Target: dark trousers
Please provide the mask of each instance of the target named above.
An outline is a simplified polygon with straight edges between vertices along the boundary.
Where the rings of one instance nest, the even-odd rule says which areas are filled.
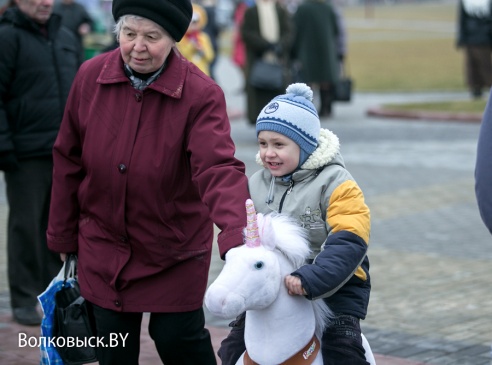
[[[149,333],[155,344],[158,353],[164,365],[217,365],[212,345],[209,331],[204,328],[205,320],[203,308],[195,311],[179,313],[150,313]],[[97,336],[103,337],[107,347],[97,347],[97,354],[100,365],[129,365],[138,364],[140,345],[140,336],[143,313],[125,313],[108,310],[92,304]]]
[[[323,334],[321,345],[323,360],[324,365],[369,365],[365,358],[365,352],[362,345],[362,340],[360,327],[358,318],[352,316],[339,314],[335,316],[330,325]],[[234,365],[245,350],[244,337],[244,316],[240,315],[236,320],[229,325],[233,328],[227,338],[223,340],[219,349],[218,354],[222,361],[222,365]]]
[[[365,351],[362,345],[362,339],[359,319],[353,316],[347,315],[337,315],[331,322],[330,326],[324,331],[322,341],[322,350],[323,360],[325,365],[370,365],[365,359]]]
[[[320,83],[319,87],[320,97],[321,106],[320,104],[319,116],[331,116],[332,112],[332,106],[334,95],[333,88],[331,84],[329,83]]]
[[[8,277],[12,307],[33,307],[38,303],[37,296],[43,292],[52,280],[58,273],[62,265],[59,255],[48,250],[46,236],[51,190],[53,164],[51,156],[47,157],[19,160],[19,168],[14,171],[5,172],[6,194],[9,207],[7,234]]]
[[[466,75],[467,83],[471,91],[481,92],[484,89],[488,90],[492,85],[492,60],[491,56],[492,48],[489,46],[466,46]]]

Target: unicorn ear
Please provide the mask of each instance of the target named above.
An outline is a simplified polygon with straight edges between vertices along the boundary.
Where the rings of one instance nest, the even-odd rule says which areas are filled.
[[[259,230],[259,234],[262,246],[269,250],[273,251],[276,247],[275,242],[275,232],[271,223],[271,215],[264,215],[260,213],[257,214],[257,218]]]

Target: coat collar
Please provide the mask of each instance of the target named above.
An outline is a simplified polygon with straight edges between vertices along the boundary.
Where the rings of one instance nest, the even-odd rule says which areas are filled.
[[[187,74],[187,63],[181,54],[173,47],[167,59],[167,65],[159,78],[149,85],[147,89],[151,89],[177,99],[181,98],[185,79]],[[105,61],[96,83],[102,84],[127,83],[130,81],[124,71],[124,66],[119,47],[111,52]]]

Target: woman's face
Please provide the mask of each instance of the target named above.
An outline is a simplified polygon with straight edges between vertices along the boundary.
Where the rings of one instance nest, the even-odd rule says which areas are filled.
[[[258,136],[258,140],[260,151],[260,157],[265,167],[268,168],[273,176],[283,176],[292,173],[298,166],[300,158],[300,147],[291,139],[279,133],[270,131],[261,131]]]
[[[123,61],[131,67],[135,71],[143,74],[155,72],[161,67],[166,59],[175,43],[174,39],[161,27],[153,21],[147,19],[128,17],[122,26],[119,35],[120,49]]]

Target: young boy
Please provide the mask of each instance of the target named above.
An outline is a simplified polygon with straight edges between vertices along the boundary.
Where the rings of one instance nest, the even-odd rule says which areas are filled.
[[[273,211],[295,217],[308,232],[312,255],[308,263],[285,278],[285,283],[291,295],[305,295],[309,300],[324,299],[336,315],[324,333],[322,340],[322,350],[324,365],[366,365],[359,321],[366,316],[370,292],[369,262],[366,256],[370,232],[370,214],[361,190],[345,167],[339,148],[338,138],[329,130],[320,128],[320,121],[315,107],[312,102],[313,92],[306,84],[292,84],[287,89],[287,94],[275,97],[261,112],[257,119],[256,128],[260,150],[256,161],[264,167],[249,179],[249,189],[257,212],[265,214]],[[222,343],[218,353],[223,365],[235,364],[244,350],[244,314],[231,323],[232,331]]]

